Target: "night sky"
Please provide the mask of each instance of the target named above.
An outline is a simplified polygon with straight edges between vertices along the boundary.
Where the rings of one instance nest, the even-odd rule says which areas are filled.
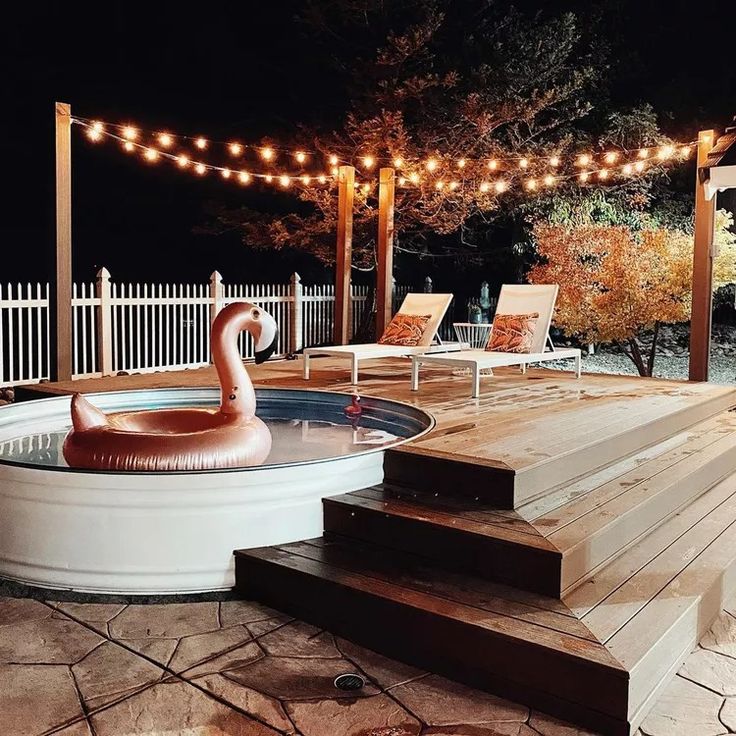
[[[1,230],[0,281],[43,280],[53,273],[54,224],[53,100],[71,102],[73,113],[85,117],[134,122],[145,128],[165,128],[223,139],[257,140],[266,134],[287,143],[300,123],[317,125],[327,131],[340,126],[348,100],[322,49],[293,20],[298,2],[265,2],[202,4],[191,9],[154,10],[151,5],[88,5],[83,13],[71,3],[25,4],[33,9],[4,14],[3,50],[4,128],[0,142],[6,182]],[[200,180],[172,171],[170,166],[147,167],[123,154],[116,145],[91,146],[76,127],[73,131],[74,278],[92,280],[98,266],[107,265],[115,279],[205,281],[213,269],[219,269],[227,282],[285,281],[296,268],[308,282],[328,278],[330,273],[306,254],[252,252],[235,236],[204,236],[193,231],[206,220],[203,207],[210,200],[285,211],[299,203],[269,187],[243,189],[212,176]],[[610,93],[614,103],[623,106],[649,100],[657,110],[664,133],[690,140],[703,127],[725,127],[736,111],[736,2],[615,0],[598,4],[606,33],[601,42],[611,47]],[[590,1],[522,2],[516,6],[526,9],[593,11]]]

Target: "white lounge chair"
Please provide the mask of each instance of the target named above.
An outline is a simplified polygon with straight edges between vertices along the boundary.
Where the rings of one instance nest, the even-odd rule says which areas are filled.
[[[496,311],[497,315],[508,315],[538,313],[539,317],[536,323],[530,351],[525,353],[487,351],[483,349],[465,350],[446,355],[412,355],[411,389],[417,392],[419,384],[419,370],[422,365],[434,366],[443,365],[459,368],[469,368],[472,376],[472,398],[479,397],[481,371],[486,370],[492,374],[492,369],[497,367],[518,365],[524,373],[528,364],[569,358],[575,361],[575,374],[578,379],[581,373],[581,350],[572,348],[555,348],[549,336],[550,325],[558,290],[558,285],[503,285],[500,294]]]
[[[413,315],[431,315],[419,345],[412,347],[376,343],[306,348],[303,352],[303,378],[310,379],[310,357],[317,355],[341,357],[351,361],[351,379],[353,386],[358,383],[359,364],[361,360],[392,357],[404,357],[414,354],[436,351],[459,350],[462,346],[458,343],[443,344],[437,335],[437,331],[453,298],[453,294],[423,293],[408,293],[404,299],[398,312]]]

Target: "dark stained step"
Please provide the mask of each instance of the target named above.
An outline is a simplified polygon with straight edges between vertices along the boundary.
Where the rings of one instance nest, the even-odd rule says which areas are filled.
[[[236,590],[384,654],[532,706],[614,736],[629,734],[625,719],[628,697],[628,674],[587,629],[571,616],[558,600],[535,596],[464,575],[432,571],[417,557],[353,542],[316,540],[277,547],[236,551]]]
[[[466,511],[456,502],[446,505],[432,496],[397,497],[396,492],[382,485],[370,489],[323,499],[325,536],[351,538],[423,556],[448,569],[457,569],[476,574],[484,578],[550,596],[559,596],[561,591],[562,553],[529,525],[521,519],[505,519],[490,512],[485,513],[472,506]]]

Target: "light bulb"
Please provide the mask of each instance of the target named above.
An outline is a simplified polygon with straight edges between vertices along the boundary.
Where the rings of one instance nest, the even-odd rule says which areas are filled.
[[[364,166],[369,169],[373,167],[375,163],[375,160],[373,156],[369,155],[363,157],[362,161]]]
[[[519,161],[519,165],[521,169],[525,169],[528,168],[529,164],[529,160],[527,158],[523,158]]]
[[[688,158],[690,155],[690,148],[687,146],[682,146],[680,149],[679,153],[682,158]]]
[[[337,176],[339,172],[339,170],[337,166],[333,166],[331,170],[331,172],[333,176]]]
[[[185,155],[179,155],[176,159],[176,161],[179,167],[183,168],[187,167],[189,163],[189,158]]]
[[[130,141],[125,141],[124,145],[124,149],[128,152],[132,152],[135,148],[134,144]]]
[[[289,176],[285,175],[281,175],[279,178],[279,182],[282,187],[288,187],[290,184],[290,180]]]
[[[311,180],[309,175],[303,175],[301,178],[302,183],[306,185],[309,185]]]
[[[591,156],[588,154],[584,154],[580,155],[577,162],[579,166],[588,166],[591,162]]]
[[[455,190],[459,187],[459,183],[456,181],[451,181],[449,185],[449,188],[454,191]]]
[[[325,184],[326,182],[326,176],[324,175],[320,175],[318,178],[318,182],[321,184]]]
[[[243,150],[243,146],[237,142],[232,142],[229,146],[229,151],[232,155],[237,156],[241,154]]]
[[[221,171],[221,176],[226,179],[230,178],[231,174],[231,171],[226,168]]]
[[[362,187],[363,192],[367,194],[370,190],[370,185],[369,183],[365,183]]]
[[[102,122],[98,121],[94,121],[91,128],[97,132],[102,133],[104,129]]]
[[[581,182],[585,182],[588,181],[589,177],[589,173],[587,172],[581,172],[578,177]]]
[[[466,159],[462,158],[460,158],[457,162],[457,164],[458,168],[462,169],[463,168],[466,166]]]
[[[130,141],[138,139],[138,130],[132,126],[125,126],[123,129],[122,134],[125,139]]]
[[[489,170],[496,170],[498,167],[498,163],[495,159],[488,161],[488,166]]]
[[[245,171],[240,171],[238,176],[240,183],[245,184],[249,183],[251,179],[251,177],[249,173]]]
[[[479,187],[480,192],[484,193],[488,192],[490,188],[490,184],[489,183],[484,181],[483,183],[482,181]]]
[[[431,158],[427,160],[426,165],[427,170],[431,172],[435,171],[438,165],[436,160],[432,158]]]
[[[296,160],[300,163],[304,163],[306,159],[306,154],[301,151],[297,151],[295,155]]]
[[[338,163],[338,158],[335,154],[331,155],[329,159],[329,163],[333,166],[336,166]]]
[[[508,187],[508,184],[504,181],[497,181],[494,186],[496,192],[500,194],[506,191]]]
[[[634,168],[637,172],[641,172],[645,169],[645,165],[644,161],[637,161]]]
[[[398,181],[399,186],[404,186],[406,182],[406,178],[402,176],[398,178],[397,183]]]
[[[435,188],[438,190],[442,190],[443,189],[445,185],[443,181],[437,181],[435,184]]]
[[[145,158],[150,161],[156,161],[159,155],[157,150],[152,148],[147,148],[144,154]]]
[[[206,139],[202,137],[198,137],[195,141],[195,146],[201,150],[205,149],[207,146],[207,141]]]
[[[272,183],[273,181],[273,175],[269,174],[265,176],[264,179],[267,183]]]
[[[605,162],[611,164],[615,163],[618,158],[618,153],[613,151],[606,153],[605,157],[604,158]]]
[[[261,154],[262,158],[266,161],[271,161],[274,156],[274,152],[272,148],[268,147],[261,148]]]
[[[609,171],[608,170],[604,168],[599,171],[598,175],[601,180],[605,180],[607,179],[609,175]]]
[[[395,168],[401,168],[403,164],[403,160],[401,157],[398,157],[394,158],[393,163]]]
[[[526,188],[531,191],[532,191],[536,190],[537,186],[537,181],[534,179],[529,179],[525,184]]]
[[[195,165],[195,170],[198,175],[204,175],[206,172],[206,166],[202,163],[200,162]]]
[[[560,164],[560,158],[556,155],[555,155],[550,158],[549,163],[552,167],[558,167]]]
[[[670,158],[674,153],[674,147],[670,145],[665,145],[659,149],[657,155],[658,159],[662,160],[666,160]]]
[[[649,153],[648,149],[640,149],[638,153],[638,157],[641,159],[646,159],[649,155]]]
[[[409,177],[411,183],[415,184],[419,183],[420,179],[419,174],[416,172],[412,172]]]
[[[547,186],[552,186],[556,183],[556,179],[553,175],[549,174],[547,174],[544,178],[544,184]]]
[[[95,122],[87,131],[87,137],[94,142],[98,142],[102,137],[103,127],[101,123]]]
[[[161,146],[167,148],[171,146],[173,142],[171,135],[167,133],[161,133],[158,137],[158,141]]]
[[[628,163],[622,167],[622,171],[624,175],[631,175],[633,171],[633,167],[632,164]]]

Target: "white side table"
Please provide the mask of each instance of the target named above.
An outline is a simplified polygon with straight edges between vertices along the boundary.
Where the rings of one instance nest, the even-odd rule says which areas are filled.
[[[452,324],[459,342],[469,344],[472,349],[484,349],[489,339],[492,328],[492,323],[480,323],[456,322]]]

